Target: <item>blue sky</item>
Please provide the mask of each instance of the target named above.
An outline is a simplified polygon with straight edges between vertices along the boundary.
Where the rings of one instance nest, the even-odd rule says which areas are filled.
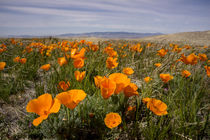
[[[109,31],[116,32],[114,31],[137,32],[152,32],[171,33],[191,31],[197,31],[210,30],[210,0],[0,0],[0,36],[15,35],[53,35],[67,33],[101,32],[105,31]]]

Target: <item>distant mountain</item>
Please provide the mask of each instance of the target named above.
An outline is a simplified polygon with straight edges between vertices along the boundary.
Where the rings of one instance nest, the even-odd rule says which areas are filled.
[[[73,33],[66,34],[62,34],[55,37],[89,37],[104,38],[117,38],[128,39],[141,38],[150,36],[163,35],[162,33],[140,33],[124,32],[92,32],[88,33],[84,33],[72,34]]]

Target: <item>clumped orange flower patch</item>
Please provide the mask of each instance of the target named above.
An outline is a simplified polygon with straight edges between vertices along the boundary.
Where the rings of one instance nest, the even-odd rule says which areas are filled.
[[[143,98],[143,99],[142,101],[147,104],[147,108],[148,108],[155,114],[159,116],[165,115],[168,114],[167,109],[167,105],[163,102],[160,100],[158,100],[154,98]]]
[[[116,88],[116,83],[111,79],[109,79],[105,77],[102,79],[101,78],[100,85],[101,94],[104,99],[108,99],[113,93],[114,95],[114,92]]]
[[[109,74],[109,79],[113,80],[116,84],[115,94],[119,94],[122,90],[123,92],[123,90],[126,86],[130,84],[130,80],[127,76],[127,75],[120,73],[114,73],[110,75]]]
[[[5,62],[0,62],[0,70],[3,70],[5,68],[6,64]]]
[[[117,67],[118,66],[117,59],[118,58],[108,57],[106,61],[106,67],[110,69],[113,69]]]
[[[121,125],[122,120],[120,115],[117,113],[110,112],[112,113],[108,113],[105,118],[104,121],[106,126],[111,129],[117,127],[120,123]]]
[[[191,54],[187,56],[187,57],[183,55],[185,54],[182,54],[180,59],[183,63],[188,64],[194,65],[197,64],[198,59],[198,55],[197,57],[194,53]]]
[[[61,57],[59,58],[58,59],[58,64],[61,66],[65,65],[66,63],[67,65],[67,61],[65,57]]]
[[[50,69],[51,65],[50,64],[47,64],[43,65],[39,68],[46,71],[48,71]]]
[[[14,62],[18,63],[20,61],[20,57],[18,56],[14,58],[13,61]]]
[[[134,71],[132,68],[128,67],[127,67],[123,69],[123,73],[127,75],[131,75],[135,72]]]
[[[163,49],[159,49],[161,50],[157,51],[157,55],[161,56],[162,57],[163,57],[167,54],[168,50],[167,48],[167,50]]]
[[[124,91],[124,95],[127,97],[129,97],[133,96],[138,95],[137,89],[138,89],[137,85],[133,83],[131,83],[125,87],[123,93]]]
[[[66,81],[60,81],[58,85],[58,88],[62,89],[63,91],[67,91],[70,86],[70,85],[69,81],[65,82]]]
[[[84,59],[82,58],[76,58],[75,60],[74,58],[73,64],[75,68],[82,68],[84,65]]]
[[[36,99],[34,99],[30,101],[29,102],[26,107],[27,112],[37,113],[35,114],[39,115],[39,117],[33,120],[33,124],[34,126],[38,126],[43,120],[47,119],[50,114],[53,113],[57,113],[59,111],[60,107],[60,102],[57,98],[53,99],[52,98],[51,94],[46,93],[40,96]]]
[[[71,58],[73,59],[84,58],[86,49],[84,48],[82,48],[79,52],[75,52],[77,51],[77,49],[73,49],[71,52]]]
[[[171,80],[174,79],[172,78],[174,77],[169,74],[160,74],[160,77],[163,82],[166,83]]]
[[[86,72],[86,71],[81,72],[79,71],[75,71],[74,73],[76,80],[80,82],[84,79]]]
[[[208,59],[206,54],[200,54],[199,52],[198,56],[201,61],[205,61],[208,60]]]
[[[94,82],[96,86],[96,87],[100,88],[100,83],[103,78],[104,77],[99,76],[95,76],[94,78]]]
[[[189,71],[185,70],[183,70],[182,73],[182,77],[185,77],[186,78],[190,76],[191,74]]]
[[[61,104],[65,105],[67,108],[68,106],[68,108],[73,110],[81,101],[85,99],[86,95],[86,93],[82,90],[76,89],[72,89],[74,90],[71,90],[64,92],[59,93],[56,97],[56,98],[60,100]]]
[[[157,67],[159,67],[163,64],[159,63],[156,63],[154,65]]]
[[[147,84],[148,83],[153,79],[150,77],[145,77],[144,80]]]
[[[204,67],[206,70],[207,76],[210,77],[210,66],[204,66]]]
[[[26,58],[22,58],[18,61],[22,64],[25,64],[27,60]]]

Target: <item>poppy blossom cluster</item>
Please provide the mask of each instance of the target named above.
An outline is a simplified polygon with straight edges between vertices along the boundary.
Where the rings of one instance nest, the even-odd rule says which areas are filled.
[[[17,63],[25,64],[27,60],[26,58],[21,58],[18,56],[14,58],[13,61]]]
[[[126,77],[128,76],[122,73],[112,73],[114,74],[110,74],[108,78],[107,77],[103,77],[99,76],[94,77],[94,79],[96,87],[99,87],[101,91],[101,94],[104,99],[108,99],[111,95],[115,94],[116,95],[120,93],[121,92],[123,92],[126,97],[130,97],[138,94],[137,90],[138,88],[135,84],[130,82],[130,78]]]
[[[148,108],[155,114],[159,116],[165,115],[168,114],[167,109],[167,105],[163,102],[160,100],[158,100],[154,98],[143,98],[143,101],[146,105],[147,103],[147,108]]]
[[[5,62],[0,62],[0,70],[3,70],[5,68],[6,64]]]

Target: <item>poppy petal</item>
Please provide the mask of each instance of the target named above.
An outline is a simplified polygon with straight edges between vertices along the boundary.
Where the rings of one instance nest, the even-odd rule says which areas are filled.
[[[55,98],[53,102],[54,102],[50,110],[50,113],[57,113],[59,110],[61,105],[59,100]]]

